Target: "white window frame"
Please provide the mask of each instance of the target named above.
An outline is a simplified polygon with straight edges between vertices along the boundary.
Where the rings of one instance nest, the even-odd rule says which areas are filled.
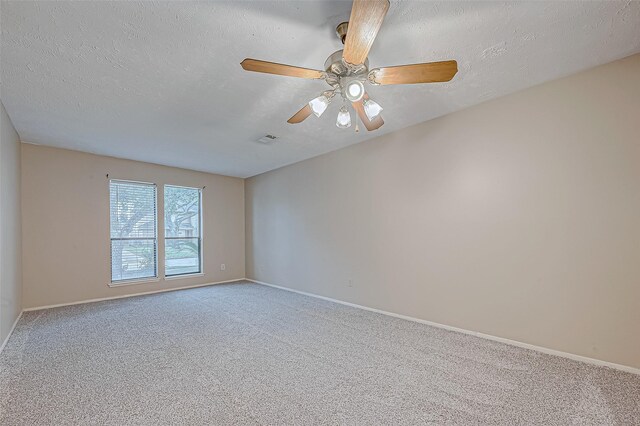
[[[203,254],[204,250],[203,209],[203,188],[168,184],[163,184],[163,241],[164,245],[163,249],[164,259],[163,258],[164,276],[164,280],[172,280],[184,278],[195,277],[204,275],[204,259]],[[166,237],[166,223],[164,223],[165,219],[166,204],[165,191],[167,187],[188,189],[193,190],[197,190],[199,195],[199,215],[198,219],[199,227],[199,234],[195,237]],[[167,275],[166,258],[166,244],[167,240],[189,239],[190,238],[198,238],[199,242],[199,272],[193,272]]]
[[[121,179],[112,179],[108,179],[109,209],[109,236],[110,278],[109,287],[115,287],[159,281],[159,263],[158,265],[159,257],[158,222],[158,197],[157,184],[149,182]],[[118,280],[114,281],[112,268],[113,266],[113,257],[112,244],[113,240],[123,240],[123,238],[111,238],[111,201],[110,197],[111,183],[116,182],[152,186],[154,190],[155,204],[155,248],[154,271],[154,276],[136,279]],[[131,238],[136,240],[140,240],[143,238]]]

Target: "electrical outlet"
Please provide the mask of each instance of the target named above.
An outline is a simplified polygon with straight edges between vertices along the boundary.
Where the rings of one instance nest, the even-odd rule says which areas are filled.
[[[348,282],[347,286],[351,288],[352,286],[353,288],[353,283],[351,279],[349,279]]]
[[[226,268],[226,265],[225,264],[221,264],[220,267],[220,268],[223,272]]]

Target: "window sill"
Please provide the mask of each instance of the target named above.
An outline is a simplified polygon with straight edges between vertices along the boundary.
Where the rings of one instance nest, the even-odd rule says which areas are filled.
[[[203,273],[194,273],[190,274],[185,274],[169,276],[165,276],[164,279],[165,281],[169,281],[183,279],[196,277],[200,277],[206,275]]]
[[[155,277],[151,278],[147,278],[135,280],[120,281],[116,282],[108,283],[109,287],[117,287],[133,285],[145,283],[159,282],[161,278]]]

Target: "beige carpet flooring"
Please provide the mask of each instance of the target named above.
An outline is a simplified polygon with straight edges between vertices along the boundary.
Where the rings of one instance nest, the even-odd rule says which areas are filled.
[[[255,284],[241,283],[215,286],[25,313],[0,358],[0,425],[224,425],[401,424],[518,425],[640,425],[640,376],[593,366],[345,306]]]

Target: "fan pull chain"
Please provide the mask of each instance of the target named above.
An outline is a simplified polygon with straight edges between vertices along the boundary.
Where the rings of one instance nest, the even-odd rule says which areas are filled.
[[[357,134],[358,133],[360,132],[360,127],[358,127],[358,120],[359,116],[358,115],[358,111],[356,111],[356,107],[354,106],[352,106],[353,110],[353,121],[356,125],[354,126]]]

